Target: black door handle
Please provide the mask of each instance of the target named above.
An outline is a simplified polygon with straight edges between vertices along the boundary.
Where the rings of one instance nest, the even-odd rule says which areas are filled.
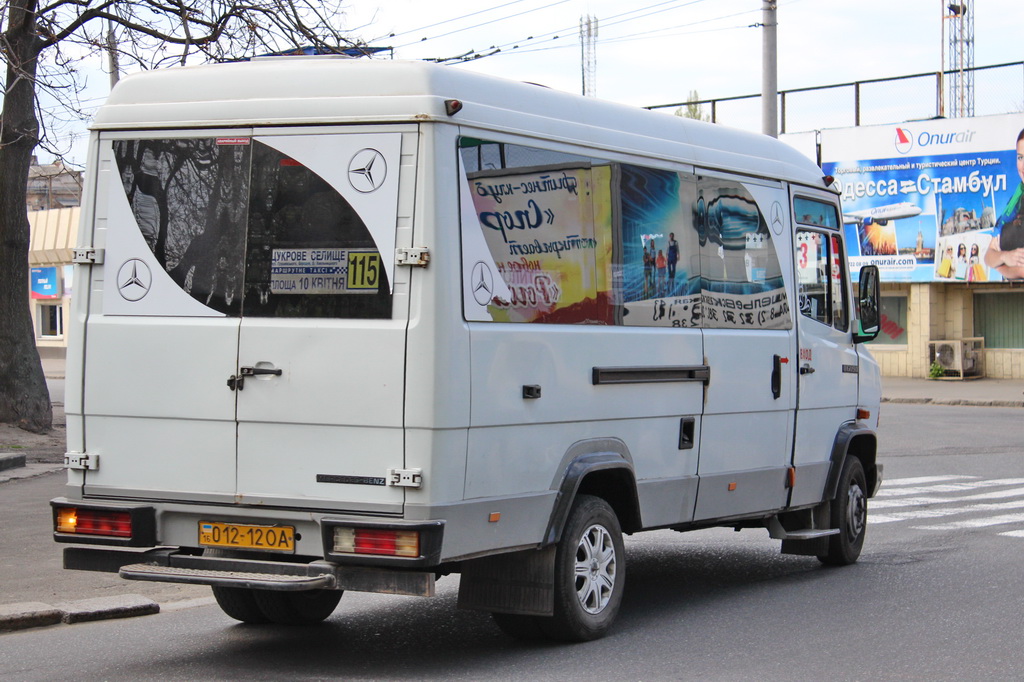
[[[253,367],[248,367],[244,366],[240,368],[240,376],[242,377],[264,375],[268,375],[281,376],[283,372],[281,369],[275,368]]]
[[[780,355],[776,354],[773,357],[773,369],[771,377],[771,391],[775,400],[779,399],[781,395],[782,372],[781,367],[782,363],[782,359]]]
[[[239,374],[230,376],[227,382],[228,388],[233,391],[240,391],[244,389],[244,382],[246,377],[250,377],[262,375],[282,376],[282,369],[275,368],[255,367],[244,366],[239,368]]]

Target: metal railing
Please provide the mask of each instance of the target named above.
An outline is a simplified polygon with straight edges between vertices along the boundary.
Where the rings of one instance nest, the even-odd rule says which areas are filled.
[[[947,116],[942,100],[943,87],[958,71],[948,70],[785,90],[778,92],[780,134],[844,127],[893,123]],[[1024,61],[973,68],[975,83],[975,117],[1024,111]],[[761,94],[752,94],[654,105],[646,107],[653,110],[686,108],[693,103],[712,121],[736,127],[761,131]]]

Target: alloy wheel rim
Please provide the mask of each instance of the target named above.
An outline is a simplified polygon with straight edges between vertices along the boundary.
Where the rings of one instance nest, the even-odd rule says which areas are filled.
[[[592,525],[584,531],[580,537],[576,552],[575,571],[575,587],[580,604],[584,611],[591,614],[598,614],[608,605],[614,591],[617,563],[612,535],[602,526]]]
[[[851,540],[857,539],[863,531],[866,524],[867,502],[863,491],[859,485],[853,484],[848,491],[848,517],[847,522],[848,533]]]

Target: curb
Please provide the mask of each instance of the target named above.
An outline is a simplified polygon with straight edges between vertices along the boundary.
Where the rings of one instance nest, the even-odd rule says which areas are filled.
[[[10,454],[0,454],[0,471],[21,467],[23,467],[26,463],[26,455],[21,453],[14,453]]]
[[[62,470],[66,467],[62,464],[37,463],[33,462],[24,465],[15,469],[0,470],[0,484],[13,480],[33,478]]]
[[[159,604],[138,594],[123,595],[94,598],[52,605],[40,602],[24,602],[0,606],[0,632],[4,632],[51,625],[61,623],[68,624],[155,614],[161,610]]]

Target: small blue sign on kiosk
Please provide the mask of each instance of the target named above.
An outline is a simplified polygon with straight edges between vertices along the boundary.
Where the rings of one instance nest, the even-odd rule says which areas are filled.
[[[41,267],[39,268],[31,268],[31,298],[36,299],[57,299],[61,297],[60,286],[60,282],[56,267]]]

